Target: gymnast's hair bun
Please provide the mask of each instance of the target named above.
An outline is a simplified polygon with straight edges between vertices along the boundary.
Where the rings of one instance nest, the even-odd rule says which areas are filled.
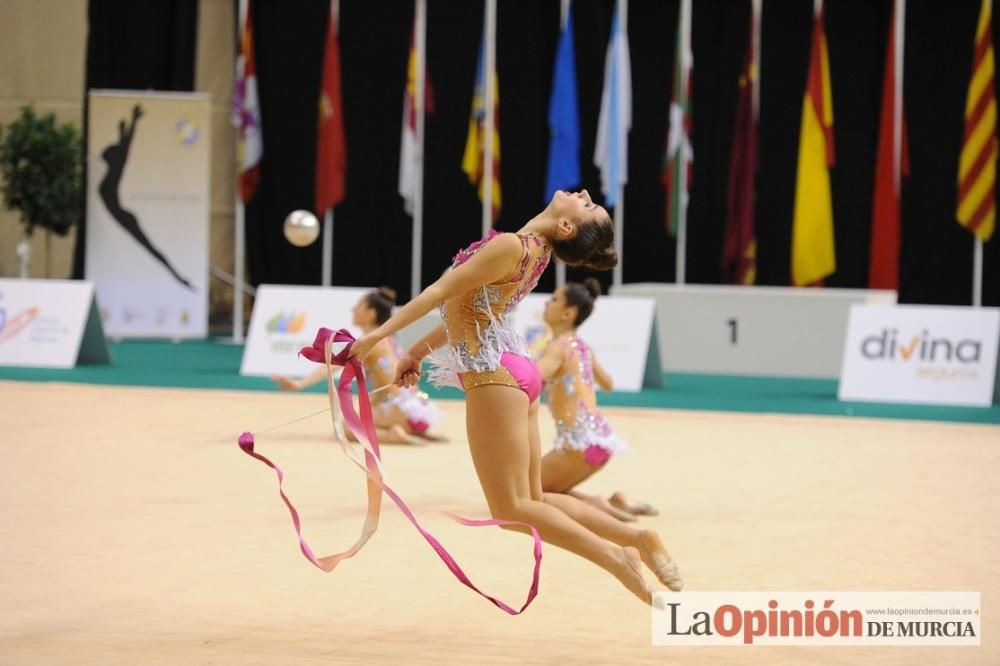
[[[602,288],[600,282],[594,277],[588,277],[583,280],[582,284],[591,295],[592,299],[596,300],[602,293]]]

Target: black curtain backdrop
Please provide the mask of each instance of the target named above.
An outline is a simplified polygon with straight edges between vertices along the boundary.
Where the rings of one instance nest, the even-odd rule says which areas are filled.
[[[947,3],[910,2],[906,15],[905,100],[912,173],[904,185],[900,301],[911,303],[971,303],[973,238],[955,222],[956,175],[979,0],[957,0]],[[348,151],[347,197],[335,212],[333,283],[358,286],[389,285],[404,299],[409,294],[411,222],[397,193],[402,94],[413,13],[413,0],[341,0],[340,42]],[[246,213],[251,282],[319,284],[322,243],[298,249],[285,242],[280,225],[291,210],[313,206],[317,100],[328,0],[253,0],[264,149],[261,184]],[[827,3],[826,20],[833,91],[837,165],[831,170],[838,271],[826,281],[829,287],[865,288],[867,282],[874,165],[886,39],[892,0],[838,0]],[[426,121],[425,204],[422,269],[424,286],[441,274],[455,251],[480,236],[480,203],[460,167],[467,130],[476,56],[482,31],[483,3],[429,0],[427,60],[437,109]],[[693,4],[693,113],[695,162],[688,225],[688,282],[720,283],[729,157],[739,72],[747,38],[748,0],[700,0]],[[676,244],[665,233],[663,193],[659,178],[669,115],[678,1],[631,0],[628,19],[634,99],[625,210],[624,281],[674,281]],[[759,285],[789,285],[791,230],[800,118],[810,40],[812,0],[765,1],[761,53],[760,163],[756,206]],[[559,0],[499,0],[497,46],[500,98],[502,209],[497,228],[515,230],[542,208],[548,136],[547,113],[559,19]],[[140,11],[124,1],[91,0],[88,85],[190,89],[192,66],[180,56],[193,57],[195,1],[144,3]],[[592,160],[613,0],[573,0],[580,105],[582,185],[600,200],[600,179]],[[1000,240],[985,246],[984,304],[1000,306]],[[548,270],[539,289],[552,290],[555,271]],[[111,37],[127,22],[127,41]]]
[[[87,91],[93,89],[111,89],[185,91],[194,91],[198,8],[197,0],[146,0],[139,2],[128,0],[88,0],[88,31],[85,73],[83,128],[83,165],[84,183],[88,177],[86,156],[89,113]],[[86,189],[81,198],[82,213],[74,249],[73,278],[84,278],[85,266],[86,219]]]

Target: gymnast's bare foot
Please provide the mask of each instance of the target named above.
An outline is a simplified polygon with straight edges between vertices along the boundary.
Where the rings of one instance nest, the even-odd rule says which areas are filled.
[[[616,554],[617,561],[612,571],[616,578],[628,589],[647,605],[653,605],[653,595],[641,572],[641,558],[639,552],[633,547],[622,547]]]
[[[399,444],[420,445],[421,443],[409,435],[405,429],[399,425],[394,425],[387,428],[380,427],[376,428],[376,434],[380,444]],[[348,429],[346,429],[347,438],[351,441],[357,441],[356,435]]]
[[[673,591],[680,591],[683,587],[683,582],[676,563],[672,561],[671,557],[664,546],[658,534],[654,530],[645,529],[637,531],[636,546],[643,562],[656,576],[659,581]]]
[[[418,437],[424,440],[437,443],[443,442],[447,442],[448,440],[446,436],[433,433],[426,431],[420,433],[413,433]]]
[[[608,500],[603,497],[594,495],[595,496],[586,496],[580,498],[585,502],[623,522],[635,522],[636,518],[630,513],[613,506]]]
[[[616,491],[609,499],[610,504],[619,510],[627,512],[633,515],[648,516],[655,516],[659,515],[659,511],[650,504],[636,501],[631,501],[622,491]]]
[[[400,424],[395,424],[388,428],[388,438],[384,441],[392,443],[401,443],[413,445],[418,445],[421,443],[417,439],[410,435],[408,431]]]

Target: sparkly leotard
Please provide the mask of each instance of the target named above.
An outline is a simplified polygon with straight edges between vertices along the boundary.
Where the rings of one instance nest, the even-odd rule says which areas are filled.
[[[565,351],[565,360],[560,375],[546,383],[545,395],[556,424],[555,449],[577,451],[583,453],[585,460],[593,466],[601,466],[613,455],[623,453],[628,446],[615,435],[598,410],[594,385],[593,364],[593,353],[582,339],[570,334],[560,336],[549,344],[561,345]]]
[[[395,367],[401,354],[398,343],[392,335],[374,346],[363,362],[365,376],[369,391],[394,383],[394,377]],[[382,403],[396,396],[401,388],[397,386],[392,386],[372,396],[373,405]]]
[[[534,399],[525,384],[523,368],[527,365],[533,366],[526,341],[514,328],[509,315],[514,306],[536,286],[550,259],[551,249],[541,236],[533,232],[517,233],[522,245],[521,259],[509,274],[498,280],[446,300],[441,306],[441,315],[449,343],[431,358],[433,365],[428,376],[436,386],[453,386],[465,389],[488,384],[500,384],[523,389]],[[499,234],[492,229],[488,236],[456,254],[451,268],[461,265]]]
[[[426,430],[439,419],[438,409],[430,402],[426,393],[419,391],[417,387],[401,388],[393,384],[396,365],[403,352],[394,336],[390,336],[374,347],[365,359],[363,365],[369,392],[390,384],[391,386],[372,396],[372,404],[374,409],[386,414],[397,408],[403,412],[411,429],[418,433]]]

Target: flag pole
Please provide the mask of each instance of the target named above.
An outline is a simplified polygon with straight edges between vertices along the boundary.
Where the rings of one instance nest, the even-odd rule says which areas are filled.
[[[894,89],[893,148],[893,174],[895,189],[897,196],[901,191],[901,162],[902,128],[903,84],[905,15],[906,4],[904,0],[895,0],[894,15],[895,48],[894,59],[895,84]]]
[[[332,282],[333,227],[334,215],[333,208],[329,207],[324,213],[322,257],[322,267],[321,282],[322,286],[331,286]],[[331,28],[339,34],[339,0],[331,0],[330,7],[330,14]],[[343,110],[335,110],[339,113]]]
[[[234,245],[234,274],[233,307],[232,315],[233,325],[232,339],[237,344],[244,342],[244,292],[243,287],[245,280],[244,258],[245,254],[245,206],[240,196],[239,189],[239,180],[237,177],[237,184],[235,196]]]
[[[333,208],[329,206],[326,210],[324,215],[322,257],[322,273],[321,282],[322,286],[331,286],[332,282],[333,221]]]
[[[413,221],[411,251],[411,298],[415,298],[420,293],[422,284],[423,194],[424,145],[425,119],[425,78],[426,20],[426,0],[415,0],[415,36],[416,66],[414,99],[416,127],[416,139],[413,202]]]
[[[557,289],[565,285],[566,279],[566,268],[565,264],[557,259],[554,259],[556,267],[556,287]],[[561,0],[560,27],[560,34],[565,28],[569,12],[570,0]]]
[[[244,296],[243,285],[245,281],[245,206],[240,193],[240,184],[239,173],[241,166],[237,148],[236,161],[236,169],[237,177],[236,181],[234,231],[234,278],[232,323],[233,331],[232,336],[234,343],[241,344],[244,340]],[[239,0],[238,4],[237,31],[237,40],[241,40],[243,36],[243,29],[247,14],[249,0]]]
[[[894,81],[893,134],[893,176],[895,200],[893,204],[897,213],[897,222],[901,227],[902,213],[902,195],[903,89],[904,64],[905,22],[906,0],[894,0],[894,6]],[[898,251],[897,247],[896,285],[897,297],[900,285]]]
[[[616,189],[616,203],[614,213],[615,237],[615,249],[618,255],[618,261],[613,270],[613,287],[621,287],[623,280],[623,234],[624,212],[624,187],[619,181],[613,185]],[[628,7],[628,0],[619,0],[616,4],[620,29],[627,35],[628,29],[627,17]],[[624,164],[619,168],[627,168],[628,154],[628,134],[626,133],[624,152]]]
[[[617,193],[617,202],[614,212],[615,238],[615,248],[618,255],[618,261],[613,270],[613,286],[617,288],[622,285],[623,243],[623,227],[624,213],[623,186],[616,183]]]
[[[983,242],[977,235],[974,239],[973,296],[972,305],[977,308],[982,307],[982,283],[983,261]]]
[[[482,184],[482,234],[484,238],[493,225],[492,212],[493,179],[500,174],[493,174],[493,152],[494,118],[493,114],[494,96],[493,86],[494,78],[495,56],[496,0],[485,0],[484,33],[484,73],[483,77],[484,87],[484,126],[483,137],[484,147],[483,154],[484,164]]]
[[[677,222],[676,251],[676,284],[681,285],[685,284],[686,278],[686,235],[688,194],[687,172],[688,168],[687,141],[681,141],[679,167],[680,171],[678,175],[679,183],[678,191],[674,196],[680,197],[680,213]],[[691,0],[681,0],[679,19],[681,23],[681,34],[682,44],[678,52],[684,61],[682,67],[674,67],[683,73],[685,80],[679,82],[680,90],[687,90],[688,63],[690,50],[691,16]]]

